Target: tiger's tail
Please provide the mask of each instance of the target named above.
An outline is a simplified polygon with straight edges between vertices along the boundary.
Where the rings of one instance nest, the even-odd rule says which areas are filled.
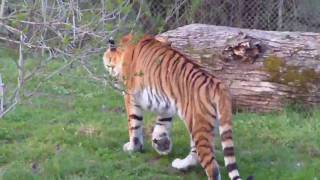
[[[228,172],[228,174],[231,180],[241,180],[236,162],[235,154],[234,145],[232,137],[232,107],[230,94],[223,84],[219,84],[218,88],[217,86],[217,91],[219,91],[219,96],[217,100],[217,110],[218,118],[220,122],[219,126],[219,130],[220,134],[222,147],[224,156],[225,165]]]

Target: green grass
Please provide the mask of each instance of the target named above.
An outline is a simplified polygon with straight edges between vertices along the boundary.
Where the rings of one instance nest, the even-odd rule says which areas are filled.
[[[155,117],[151,114],[146,115],[145,133],[146,137],[145,151],[141,153],[127,154],[122,151],[122,145],[128,140],[126,116],[123,107],[122,97],[113,90],[89,79],[86,74],[79,66],[72,69],[68,68],[60,75],[55,76],[38,90],[33,98],[25,100],[13,111],[0,121],[0,179],[8,180],[25,179],[178,179],[206,179],[204,171],[199,166],[187,172],[180,172],[171,168],[171,163],[174,159],[186,156],[189,150],[189,136],[182,121],[176,118],[174,122],[173,135],[174,144],[172,153],[167,156],[160,156],[152,149],[150,140],[151,128]],[[320,109],[304,112],[288,108],[284,112],[260,115],[251,113],[239,113],[234,116],[234,129],[238,163],[242,177],[254,176],[258,180],[268,179],[272,180],[279,179],[314,180],[320,178]],[[16,76],[14,62],[0,50],[0,71],[3,75],[6,82],[11,83],[9,87],[13,89]],[[219,138],[216,139],[217,148],[216,155],[221,168],[222,178],[228,180],[223,160]],[[42,73],[47,74],[60,66],[62,62],[54,61]],[[33,81],[29,82],[27,91],[32,89],[42,77],[38,76]],[[97,59],[95,64],[99,69],[102,65]]]

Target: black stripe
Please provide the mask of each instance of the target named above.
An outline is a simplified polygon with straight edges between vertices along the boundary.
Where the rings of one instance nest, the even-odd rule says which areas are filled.
[[[155,100],[156,100],[157,106],[158,108],[160,104],[160,102],[157,95],[158,93],[155,89],[156,93],[157,94],[152,94]]]
[[[203,141],[209,142],[208,138],[203,136],[203,135],[199,137],[198,140],[195,141],[195,142],[196,148],[200,142]],[[200,138],[201,138],[201,139],[200,140]]]
[[[193,125],[193,121],[192,117],[189,121],[188,126],[189,132],[193,132],[192,123]],[[194,136],[192,135],[191,133],[192,137]]]
[[[166,125],[161,123],[156,122],[156,125],[160,125],[161,126]]]
[[[156,47],[153,49],[151,49],[151,51],[146,57],[149,61],[147,63],[145,67],[147,67],[147,68],[155,63],[155,61],[152,61],[153,57],[156,57],[155,55],[163,48],[165,47],[161,46],[160,47]],[[159,56],[156,56],[158,57],[164,54],[165,52],[166,54],[166,49],[164,49]],[[151,67],[150,70],[152,69]]]
[[[203,76],[203,75],[201,72],[200,74],[196,73],[198,75],[194,77],[196,78],[193,79],[192,77],[191,82],[191,86],[190,86],[193,90],[194,88],[194,86],[196,82],[199,78]]]
[[[186,80],[185,82],[185,78],[188,68],[186,67],[188,64],[192,64],[190,63],[186,60],[185,60],[186,62],[183,67],[182,74],[182,79],[184,80],[182,86],[185,87],[189,87],[187,86],[188,82]],[[183,116],[187,116],[188,109],[189,105],[189,101],[190,103],[189,99],[184,102],[184,107],[185,107],[183,112],[181,112],[185,115]],[[189,93],[188,88],[183,88],[182,92],[182,94],[183,92],[182,97],[188,97],[189,95]]]
[[[173,65],[176,61],[177,58],[179,58],[179,54],[177,54],[177,53],[173,51],[173,53],[172,57],[169,58],[167,63],[166,66],[167,68],[168,66],[168,70],[170,68],[171,69]],[[172,64],[170,63],[173,62]]]
[[[234,147],[227,147],[223,149],[224,156],[234,156]]]
[[[140,128],[142,126],[139,125],[137,126],[130,127],[131,130],[136,130]]]
[[[160,94],[159,92],[160,95],[164,102],[165,101],[166,102],[164,97],[162,96],[161,95],[162,94],[166,91],[163,90],[162,80],[163,81],[162,77],[163,77],[162,73],[163,67],[162,66],[162,62],[165,58],[167,55],[167,54],[163,56],[161,62],[159,70],[159,80],[158,78],[159,82],[158,80],[159,84],[159,88],[161,92]],[[166,74],[165,72],[164,74]],[[166,67],[165,68],[166,70]]]
[[[231,163],[233,164],[228,164],[226,167],[228,172],[232,172],[233,170],[237,170],[238,168],[237,169],[237,164],[235,163]]]
[[[145,48],[147,44],[148,45],[149,44],[150,46],[149,42],[150,44],[150,40],[148,43],[148,41],[144,41],[144,44],[141,45],[140,48],[139,52],[137,56],[139,57],[139,56],[142,52],[143,48]],[[140,42],[140,44],[141,44],[141,43]]]
[[[172,97],[174,102],[176,102],[176,99],[174,95],[173,94],[172,83],[168,83],[170,82],[168,72],[169,74],[171,67],[172,69],[172,65],[171,63],[173,60],[173,64],[175,59],[176,54],[173,50],[172,52],[171,50],[172,54],[167,60],[167,62],[165,66],[167,68],[166,73],[166,79],[165,77],[168,86],[169,86],[170,91],[169,92],[171,93],[171,97]]]
[[[200,148],[205,148],[212,149],[212,146],[209,144],[204,144],[197,146],[198,150]]]
[[[187,70],[187,66],[186,68],[187,64],[191,64],[187,61],[186,62],[184,65],[183,69],[183,73],[181,73],[182,75],[182,79],[184,79],[183,76],[184,78]]]
[[[167,53],[166,49],[162,50],[164,51],[160,53],[161,54],[155,55],[160,52],[163,47],[158,49],[152,54],[152,56],[148,58],[150,58],[150,60],[146,66],[148,68],[150,64],[151,67],[149,69],[152,70],[152,64],[153,66],[155,62],[156,64],[157,62],[156,66],[156,70],[155,68],[154,73],[160,66],[161,68],[161,66],[163,59],[166,56],[162,56]],[[153,56],[156,56],[156,60],[155,58],[152,62],[151,60],[154,58]],[[159,62],[160,59],[160,64]]]
[[[167,71],[167,66],[163,67],[162,65],[162,61],[164,61],[167,56],[170,55],[167,50],[166,52],[165,50],[166,53],[162,58],[161,62],[158,77],[159,75],[159,86],[160,92],[159,94],[165,103],[166,104],[165,107],[166,111],[169,107],[169,106],[167,102],[168,101],[170,100],[168,100],[166,101],[167,98],[166,97],[161,95],[162,94],[166,91],[163,90],[163,86],[162,81],[164,81],[165,82],[168,76],[165,77],[165,79],[162,79],[163,75],[162,77],[162,74],[166,74],[168,70]],[[165,70],[165,73],[162,73],[162,70]],[[170,60],[171,59],[169,59],[166,65],[167,65]]]
[[[142,108],[140,105],[136,104],[134,104],[134,106],[140,109]]]
[[[202,153],[200,154],[199,152],[199,156],[198,156],[201,163],[204,162],[204,158],[207,156],[213,157],[212,154],[212,152],[208,152],[206,153]]]
[[[213,128],[211,127],[212,125],[210,127],[210,129],[207,129],[207,125],[206,127],[204,126],[193,131],[192,133],[192,137],[194,137],[200,132],[204,132],[210,134],[212,132]]]
[[[129,115],[129,117],[130,119],[134,119],[140,121],[144,120],[143,119],[143,117],[135,115],[136,114],[133,114]]]
[[[232,130],[230,129],[226,131],[224,131],[221,135],[221,141],[225,141],[231,139],[232,139]]]
[[[132,54],[132,58],[131,58],[133,61],[134,57],[135,49],[134,47]]]
[[[195,77],[195,78],[190,81],[192,81],[191,88],[194,89],[195,87],[195,85],[199,78],[203,77],[203,73],[199,74],[201,75]]]
[[[231,180],[236,180],[241,179],[240,176],[236,176]]]
[[[156,68],[157,67],[161,66],[163,60],[165,56],[162,56],[167,53],[167,49],[164,50],[164,51],[157,55],[157,57],[155,61],[153,61],[152,66],[154,63],[158,63],[157,64]],[[160,49],[158,50],[153,54],[159,53],[158,52],[162,49]],[[160,63],[159,61],[160,59]]]
[[[214,129],[214,125],[210,122],[212,121],[208,122],[207,120],[206,124],[207,122],[207,127],[209,127],[212,131]]]
[[[191,101],[187,100],[186,104],[184,109],[185,109],[182,113],[184,114],[185,117],[188,111],[189,103]],[[184,112],[185,113],[183,113],[183,112]]]
[[[189,88],[190,86],[191,81],[190,81],[192,78],[189,80],[189,78],[195,76],[193,75],[197,74],[198,71],[193,67],[192,68],[186,77],[186,81],[185,79],[186,83],[186,87]]]
[[[207,113],[211,115],[212,113],[210,111],[203,102],[204,101],[199,101],[199,106],[200,106],[202,111],[206,110]],[[208,76],[204,76],[204,80],[201,82],[199,86],[197,86],[197,90],[200,91],[200,90],[202,87],[202,86],[206,84],[208,79]],[[197,92],[198,99],[201,99],[200,96],[199,92],[198,94]],[[192,85],[191,88],[193,85],[192,83]]]
[[[147,91],[148,101],[147,109],[150,109],[152,106],[151,96],[152,94],[148,92],[150,91]],[[151,94],[151,95],[150,96],[150,94]]]
[[[202,83],[198,86],[199,90],[205,83],[206,85],[206,83],[208,79],[208,77],[206,75],[204,81],[200,82]]]
[[[152,43],[149,47],[146,48],[146,52],[143,52],[142,55],[144,55],[144,61],[145,63],[146,63],[145,67],[147,67],[151,61],[152,59],[152,57],[154,53],[155,52],[159,49],[158,45],[157,47],[156,44]],[[147,61],[149,62],[145,62],[145,61]]]
[[[217,82],[216,87],[217,91],[219,91],[220,93],[221,89],[220,88],[221,82]]]
[[[170,117],[168,118],[162,118],[157,120],[161,122],[168,121],[166,122],[171,121],[172,121],[172,118]]]
[[[208,113],[211,117],[212,116],[213,119],[216,119],[217,118],[215,114],[211,113],[211,111],[208,111]],[[214,110],[214,112],[215,112],[215,111]]]
[[[204,165],[204,169],[208,168],[206,167],[209,166],[211,164],[214,159],[213,155],[210,160]]]
[[[195,71],[191,76],[190,82],[191,80],[192,82],[192,80],[195,76],[196,75],[199,73],[201,73],[201,71],[197,70],[196,69],[196,73]]]
[[[184,62],[182,63],[179,71],[180,72],[182,72],[178,74],[183,75],[182,71],[186,69],[186,67],[185,67],[188,62],[184,59],[180,60]],[[182,77],[183,77],[183,76],[182,75]]]
[[[219,168],[218,167],[214,167],[213,174],[214,179],[221,179],[220,176]]]
[[[185,98],[182,98],[183,94],[182,93],[181,87],[182,89],[182,84],[179,83],[182,81],[179,81],[180,77],[180,73],[181,73],[180,71],[176,71],[176,70],[178,67],[179,65],[180,67],[182,62],[183,64],[183,60],[182,58],[184,57],[180,57],[179,60],[179,61],[173,70],[173,76],[175,80],[176,83],[177,81],[177,85],[176,88],[178,92],[177,97],[180,97],[181,104],[184,105],[185,103]],[[183,111],[182,113],[184,114]],[[182,108],[181,110],[183,110]]]
[[[133,139],[134,145],[140,145],[141,144],[139,138],[138,137],[134,137]]]
[[[176,59],[172,66],[172,67],[171,71],[172,69],[171,73],[173,74],[177,73],[175,71],[177,67],[178,63],[179,65],[180,60],[180,56],[178,56],[178,59]]]
[[[180,68],[180,71],[179,69],[181,79],[184,79],[187,68],[186,66],[188,63],[189,62],[184,59],[184,61]],[[183,88],[181,92],[181,96],[183,97],[187,97],[187,92],[188,94],[187,88]],[[186,87],[184,83],[186,83],[184,80],[181,85],[182,87]],[[184,115],[186,115],[186,111],[184,111]],[[185,101],[183,101],[183,104],[185,104]]]

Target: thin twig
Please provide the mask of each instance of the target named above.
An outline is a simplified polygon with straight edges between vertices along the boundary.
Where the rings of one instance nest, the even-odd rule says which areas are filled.
[[[76,59],[74,59],[70,61],[62,66],[61,67],[50,74],[48,76],[38,83],[36,87],[33,91],[34,92],[32,92],[26,96],[28,98],[33,96],[38,90],[42,85],[44,83],[50,79],[57,74],[61,72],[66,68],[70,66],[73,62],[75,62]]]
[[[7,109],[0,114],[0,120],[2,118],[9,112],[15,108],[18,102],[16,101],[12,104],[7,108],[5,108]]]

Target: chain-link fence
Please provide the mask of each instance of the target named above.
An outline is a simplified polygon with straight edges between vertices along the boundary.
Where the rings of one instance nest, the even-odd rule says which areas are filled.
[[[149,31],[154,25],[163,28],[159,30],[165,30],[191,23],[199,23],[237,27],[253,29],[284,31],[303,31],[320,32],[320,0],[236,0],[176,0],[172,1],[166,0],[160,0],[156,1],[142,2],[148,5],[144,7],[150,12],[149,17],[142,20],[143,24],[147,25]],[[146,23],[148,20],[152,22]],[[157,23],[161,23],[161,27]]]

